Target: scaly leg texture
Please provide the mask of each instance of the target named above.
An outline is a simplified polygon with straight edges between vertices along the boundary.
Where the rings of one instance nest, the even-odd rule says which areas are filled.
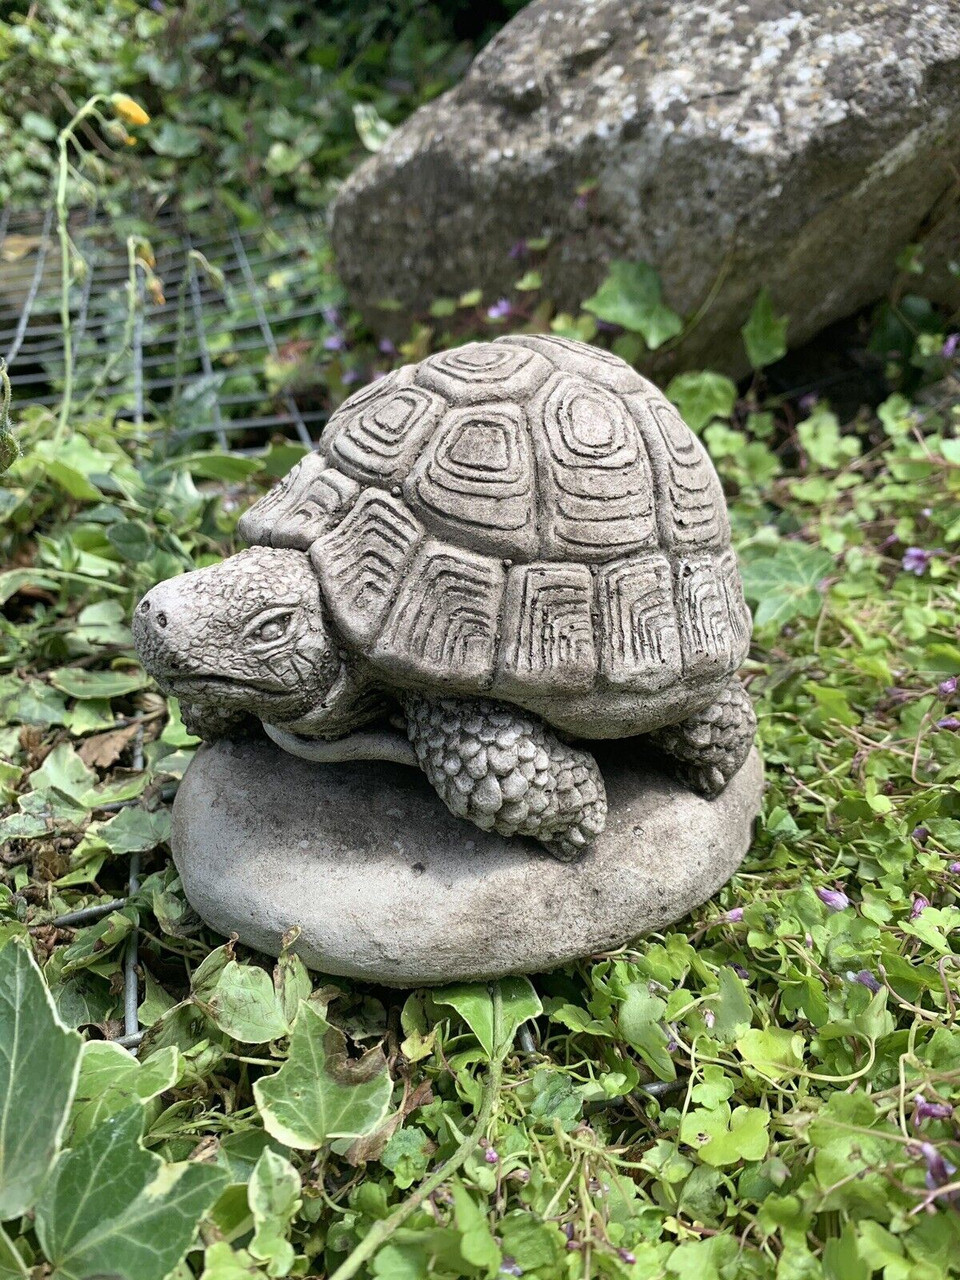
[[[753,744],[757,722],[749,696],[738,678],[734,678],[715,702],[678,724],[666,727],[651,735],[654,742],[677,762],[679,776],[692,789],[709,798],[719,795],[744,763]]]
[[[405,695],[402,701],[407,718],[407,734],[424,772],[449,810],[485,830],[492,829],[505,836],[527,835],[541,842],[556,859],[572,860],[603,831],[606,817],[606,795],[600,770],[590,754],[560,741],[535,715],[489,699],[426,698],[420,695]]]

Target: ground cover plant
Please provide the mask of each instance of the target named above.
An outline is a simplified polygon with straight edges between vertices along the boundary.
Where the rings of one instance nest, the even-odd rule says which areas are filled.
[[[745,673],[758,710],[768,787],[753,849],[741,871],[715,900],[663,934],[536,978],[402,993],[307,974],[288,943],[277,964],[207,932],[188,907],[166,851],[171,796],[197,745],[136,664],[127,623],[135,600],[157,580],[235,551],[237,515],[303,451],[286,439],[262,440],[252,454],[174,438],[162,412],[144,425],[116,416],[117,393],[80,391],[69,413],[2,406],[0,637],[0,1276],[236,1279],[281,1276],[471,1277],[926,1280],[960,1274],[960,641],[960,405],[956,321],[937,315],[903,282],[868,325],[886,387],[878,402],[841,420],[825,393],[773,394],[788,324],[757,280],[755,308],[742,336],[754,374],[738,384],[716,369],[678,374],[667,390],[712,453],[726,488],[756,634]],[[535,244],[517,246],[517,289],[508,297],[438,299],[398,350],[366,333],[344,305],[321,248],[317,270],[331,296],[322,327],[305,335],[319,392],[333,404],[361,381],[443,345],[512,328],[547,328],[610,346],[632,360],[683,330],[649,267],[621,263],[577,315],[554,315],[540,297]],[[144,1033],[124,1048],[126,988]],[[923,262],[920,248],[905,255],[905,282]],[[126,78],[80,93],[133,91]]]

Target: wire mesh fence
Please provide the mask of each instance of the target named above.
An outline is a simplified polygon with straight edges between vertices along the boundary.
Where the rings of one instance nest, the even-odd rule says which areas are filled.
[[[210,435],[223,447],[248,448],[278,434],[311,446],[328,414],[318,384],[311,380],[309,355],[322,330],[331,295],[321,226],[299,214],[288,215],[253,229],[243,229],[229,215],[193,217],[170,211],[146,222],[132,219],[127,225],[95,213],[71,215],[70,228],[69,334],[75,367],[75,403],[81,408],[96,395],[115,416],[152,425],[168,442]],[[64,374],[61,259],[53,209],[38,214],[0,214],[0,355],[6,359],[18,409],[60,405]]]

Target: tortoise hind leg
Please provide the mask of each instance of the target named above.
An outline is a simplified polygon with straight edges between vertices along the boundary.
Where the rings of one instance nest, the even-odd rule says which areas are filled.
[[[744,763],[753,744],[757,723],[750,699],[739,678],[734,677],[715,702],[680,723],[663,728],[651,735],[651,739],[676,762],[678,775],[692,789],[709,798],[719,795]]]
[[[575,857],[603,831],[606,817],[606,797],[602,776],[592,755],[560,741],[536,716],[492,699],[429,698],[409,693],[401,698],[407,719],[407,734],[424,772],[449,810],[485,830],[495,830],[503,836],[527,835],[541,842],[554,857],[566,862]]]

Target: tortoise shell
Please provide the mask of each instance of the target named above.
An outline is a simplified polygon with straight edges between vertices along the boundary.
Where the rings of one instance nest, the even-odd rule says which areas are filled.
[[[317,455],[310,455],[240,522],[250,542],[309,550],[328,611],[346,647],[357,650],[398,684],[477,693],[529,705],[538,698],[618,691],[650,695],[674,686],[711,688],[739,667],[747,652],[751,624],[730,539],[725,501],[716,473],[703,447],[665,397],[626,363],[607,352],[559,337],[518,335],[452,349],[391,373],[347,400],[324,428]]]

